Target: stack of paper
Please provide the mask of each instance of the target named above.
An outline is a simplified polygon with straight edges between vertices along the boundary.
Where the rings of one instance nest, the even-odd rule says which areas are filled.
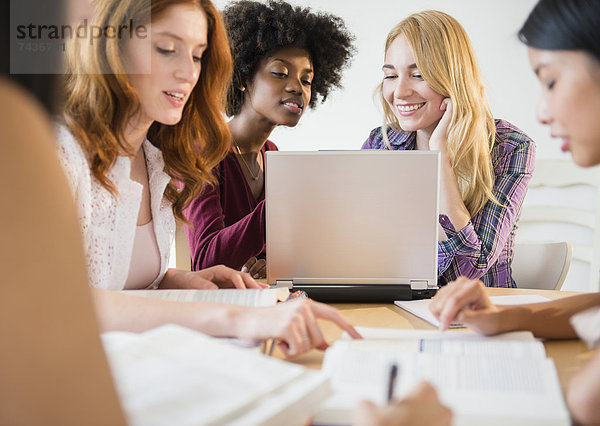
[[[427,380],[436,387],[441,401],[453,410],[455,425],[569,425],[569,415],[564,402],[553,360],[546,358],[544,346],[529,333],[512,333],[508,335],[489,338],[466,332],[446,332],[414,330],[362,329],[357,329],[366,339],[361,341],[339,340],[326,351],[323,370],[331,379],[336,393],[316,416],[315,422],[332,424],[349,423],[352,408],[362,399],[370,399],[382,405],[386,403],[387,386],[391,364],[397,364],[399,371],[395,388],[395,396],[402,397],[420,381]]]

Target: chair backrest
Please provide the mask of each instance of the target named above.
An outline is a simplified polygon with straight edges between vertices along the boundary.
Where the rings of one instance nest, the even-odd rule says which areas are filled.
[[[184,228],[185,225],[178,220],[176,225],[175,242],[175,252],[176,268],[182,270],[191,271],[191,258],[188,244],[187,239]]]
[[[513,251],[512,272],[512,276],[518,288],[560,290],[568,271],[571,262],[572,254],[572,246],[569,242],[563,241],[557,242],[528,242],[516,243]]]
[[[533,177],[529,185],[529,189],[546,187],[565,188],[573,187],[573,191],[577,191],[575,187],[587,186],[595,188],[595,199],[593,203],[593,210],[567,205],[552,205],[553,201],[538,205],[524,204],[520,221],[521,225],[537,222],[550,222],[574,225],[585,228],[592,234],[591,243],[580,243],[572,241],[572,256],[574,261],[584,262],[590,265],[589,281],[586,287],[588,291],[600,291],[600,285],[600,193],[598,189],[600,185],[600,167],[584,168],[575,165],[571,160],[549,159],[538,159]],[[547,238],[546,234],[539,239]]]

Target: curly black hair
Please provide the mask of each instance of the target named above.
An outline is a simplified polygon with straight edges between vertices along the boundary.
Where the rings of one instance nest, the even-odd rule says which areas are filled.
[[[234,64],[234,75],[228,94],[226,113],[230,116],[239,114],[243,103],[243,92],[239,89],[253,78],[261,60],[277,50],[288,47],[307,49],[315,72],[311,87],[312,93],[309,107],[314,108],[318,100],[325,101],[333,87],[341,87],[342,71],[348,64],[355,51],[353,44],[354,37],[346,28],[342,19],[331,14],[311,12],[310,8],[295,7],[286,2],[269,0],[266,4],[255,1],[243,0],[231,4],[224,9],[223,16],[227,27]]]

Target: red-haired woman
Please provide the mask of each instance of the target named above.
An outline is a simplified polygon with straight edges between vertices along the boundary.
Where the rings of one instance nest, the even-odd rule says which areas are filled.
[[[97,40],[74,40],[69,47],[69,74],[63,126],[59,128],[58,151],[75,197],[84,238],[89,277],[98,307],[101,326],[105,329],[142,330],[165,323],[177,323],[214,335],[256,339],[276,337],[285,342],[284,348],[290,355],[326,345],[314,317],[329,318],[356,337],[356,332],[335,309],[309,301],[300,301],[270,308],[253,309],[219,304],[170,302],[137,298],[109,290],[161,288],[261,287],[248,275],[220,265],[196,272],[167,269],[169,252],[175,229],[175,217],[182,218],[182,210],[205,183],[213,181],[211,169],[226,155],[230,134],[222,113],[232,66],[224,24],[210,0],[127,0],[99,0],[94,3],[96,13],[92,25],[108,30]],[[131,31],[116,31],[124,25],[132,27]],[[181,191],[173,183],[182,182]]]

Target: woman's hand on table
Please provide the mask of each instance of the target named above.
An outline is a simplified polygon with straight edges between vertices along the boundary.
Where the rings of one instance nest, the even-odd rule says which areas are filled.
[[[447,330],[451,323],[462,323],[478,333],[489,335],[497,334],[503,331],[501,327],[500,315],[502,308],[492,304],[485,291],[485,287],[481,281],[469,279],[465,277],[459,277],[458,279],[439,289],[437,294],[431,299],[430,310],[439,321],[441,330]]]
[[[241,272],[247,272],[252,278],[257,279],[262,279],[266,278],[266,263],[265,259],[257,259],[256,257],[252,257],[247,261],[241,269]]]
[[[351,324],[346,320],[338,310],[325,304],[313,301],[307,298],[300,298],[270,307],[249,309],[241,312],[237,319],[238,327],[237,337],[255,340],[273,338],[278,340],[281,349],[286,356],[296,356],[315,348],[325,350],[328,345],[317,322],[318,318],[333,322],[353,338],[362,338]]]
[[[169,269],[162,282],[159,288],[166,289],[170,288],[177,289],[210,289],[225,288],[252,289],[269,288],[267,284],[260,283],[256,281],[246,272],[238,271],[222,265],[215,266],[192,272],[174,269]]]

